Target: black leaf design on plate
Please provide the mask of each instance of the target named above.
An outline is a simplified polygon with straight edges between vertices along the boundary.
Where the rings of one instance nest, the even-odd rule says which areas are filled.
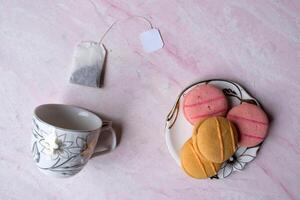
[[[218,177],[221,178],[225,178],[232,174],[235,171],[239,171],[243,170],[246,165],[250,162],[254,160],[257,154],[257,152],[259,148],[259,146],[257,146],[248,148],[241,147],[240,146],[233,156],[222,164],[221,168],[218,173]]]
[[[258,105],[256,101],[252,99],[243,99],[240,101],[244,102],[256,105]]]
[[[218,175],[213,175],[215,176],[210,177],[210,179],[219,179]]]
[[[223,88],[223,93],[226,95],[232,95],[237,96],[237,93],[233,90],[229,88],[225,88],[224,90]]]
[[[222,174],[224,178],[225,178],[230,175],[231,175],[231,174],[233,171],[233,164],[231,163],[227,163],[225,167],[223,169],[223,174]]]
[[[225,88],[222,90],[225,96],[229,96],[237,98],[239,101],[242,101],[240,96],[236,93],[237,92],[229,88]]]

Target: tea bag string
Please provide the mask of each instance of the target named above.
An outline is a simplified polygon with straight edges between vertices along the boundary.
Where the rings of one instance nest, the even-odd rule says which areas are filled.
[[[112,29],[116,25],[120,23],[122,23],[129,20],[136,18],[136,19],[140,19],[148,23],[150,27],[151,30],[153,27],[153,26],[150,20],[143,16],[135,15],[132,16],[128,17],[128,18],[117,20],[111,24],[107,30],[106,30],[102,36],[99,41],[100,45],[102,43],[106,36]]]

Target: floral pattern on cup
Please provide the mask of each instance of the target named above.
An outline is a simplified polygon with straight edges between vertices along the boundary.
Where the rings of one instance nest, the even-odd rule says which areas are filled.
[[[33,143],[33,147],[32,150],[35,158],[36,154],[40,154],[40,152],[45,154],[51,157],[52,160],[56,160],[59,158],[63,158],[67,159],[71,156],[77,155],[77,156],[88,149],[87,141],[88,137],[85,138],[81,137],[77,137],[76,140],[76,146],[75,144],[74,146],[72,141],[67,141],[66,138],[66,134],[57,135],[56,133],[47,134],[46,132],[40,130],[35,122],[35,120],[33,120],[35,125],[35,128],[33,128],[33,134],[37,141]],[[40,151],[38,151],[36,142],[38,141],[39,145],[42,147]]]
[[[39,142],[42,147],[41,152],[51,156],[51,159],[54,160],[58,159],[60,157],[67,159],[71,156],[70,155],[69,148],[72,146],[73,142],[71,141],[66,141],[66,134],[58,135],[54,134],[47,135],[44,139],[39,140]]]
[[[88,145],[88,139],[90,134],[85,137],[80,136],[76,136],[75,142],[67,140],[67,133],[60,134],[55,131],[51,133],[48,133],[44,131],[39,127],[37,122],[33,119],[34,126],[32,131],[33,133],[32,151],[33,157],[37,164],[39,165],[41,154],[54,162],[54,164],[50,166],[39,166],[40,169],[56,172],[60,171],[62,175],[71,175],[75,172],[80,170],[83,166],[91,153],[96,144],[96,139]],[[80,159],[82,164],[76,165],[69,164],[76,159]]]
[[[81,171],[88,162],[90,158],[115,149],[117,145],[117,136],[111,121],[104,121],[96,114],[86,109],[77,106],[64,104],[43,104],[35,107],[33,114],[33,125],[31,141],[32,153],[34,161],[40,171],[47,175],[58,177],[69,177],[74,175]],[[111,145],[104,148],[97,147],[97,144],[100,140],[101,131],[111,135]]]

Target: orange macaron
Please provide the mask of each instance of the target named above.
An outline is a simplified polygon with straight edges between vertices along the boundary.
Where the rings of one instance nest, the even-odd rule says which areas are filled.
[[[194,178],[201,179],[203,179],[211,177],[217,174],[221,166],[222,165],[218,163],[214,163],[204,158],[203,155],[199,154],[194,148],[192,139],[190,138],[183,146],[181,149],[180,155],[181,161],[181,165],[184,171],[190,176]]]
[[[194,127],[193,134],[194,145],[205,158],[210,161],[216,163],[221,163],[225,161],[231,157],[235,152],[237,148],[237,144],[238,136],[235,126],[227,119],[223,117],[210,117],[200,122]]]

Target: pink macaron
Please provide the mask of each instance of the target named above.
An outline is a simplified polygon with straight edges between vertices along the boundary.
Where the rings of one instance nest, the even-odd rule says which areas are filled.
[[[235,124],[239,131],[239,145],[245,147],[251,147],[257,145],[263,141],[267,134],[268,126],[268,119],[266,114],[260,107],[253,104],[247,103],[243,103],[239,105],[234,107],[228,112],[227,117],[227,118]]]
[[[184,114],[187,120],[193,125],[194,125],[198,122],[208,117],[217,116],[225,116],[228,109],[228,104],[227,100],[225,96],[221,90],[213,86],[208,84],[203,84],[205,85],[200,85],[195,87],[192,89],[184,96],[183,107]]]

